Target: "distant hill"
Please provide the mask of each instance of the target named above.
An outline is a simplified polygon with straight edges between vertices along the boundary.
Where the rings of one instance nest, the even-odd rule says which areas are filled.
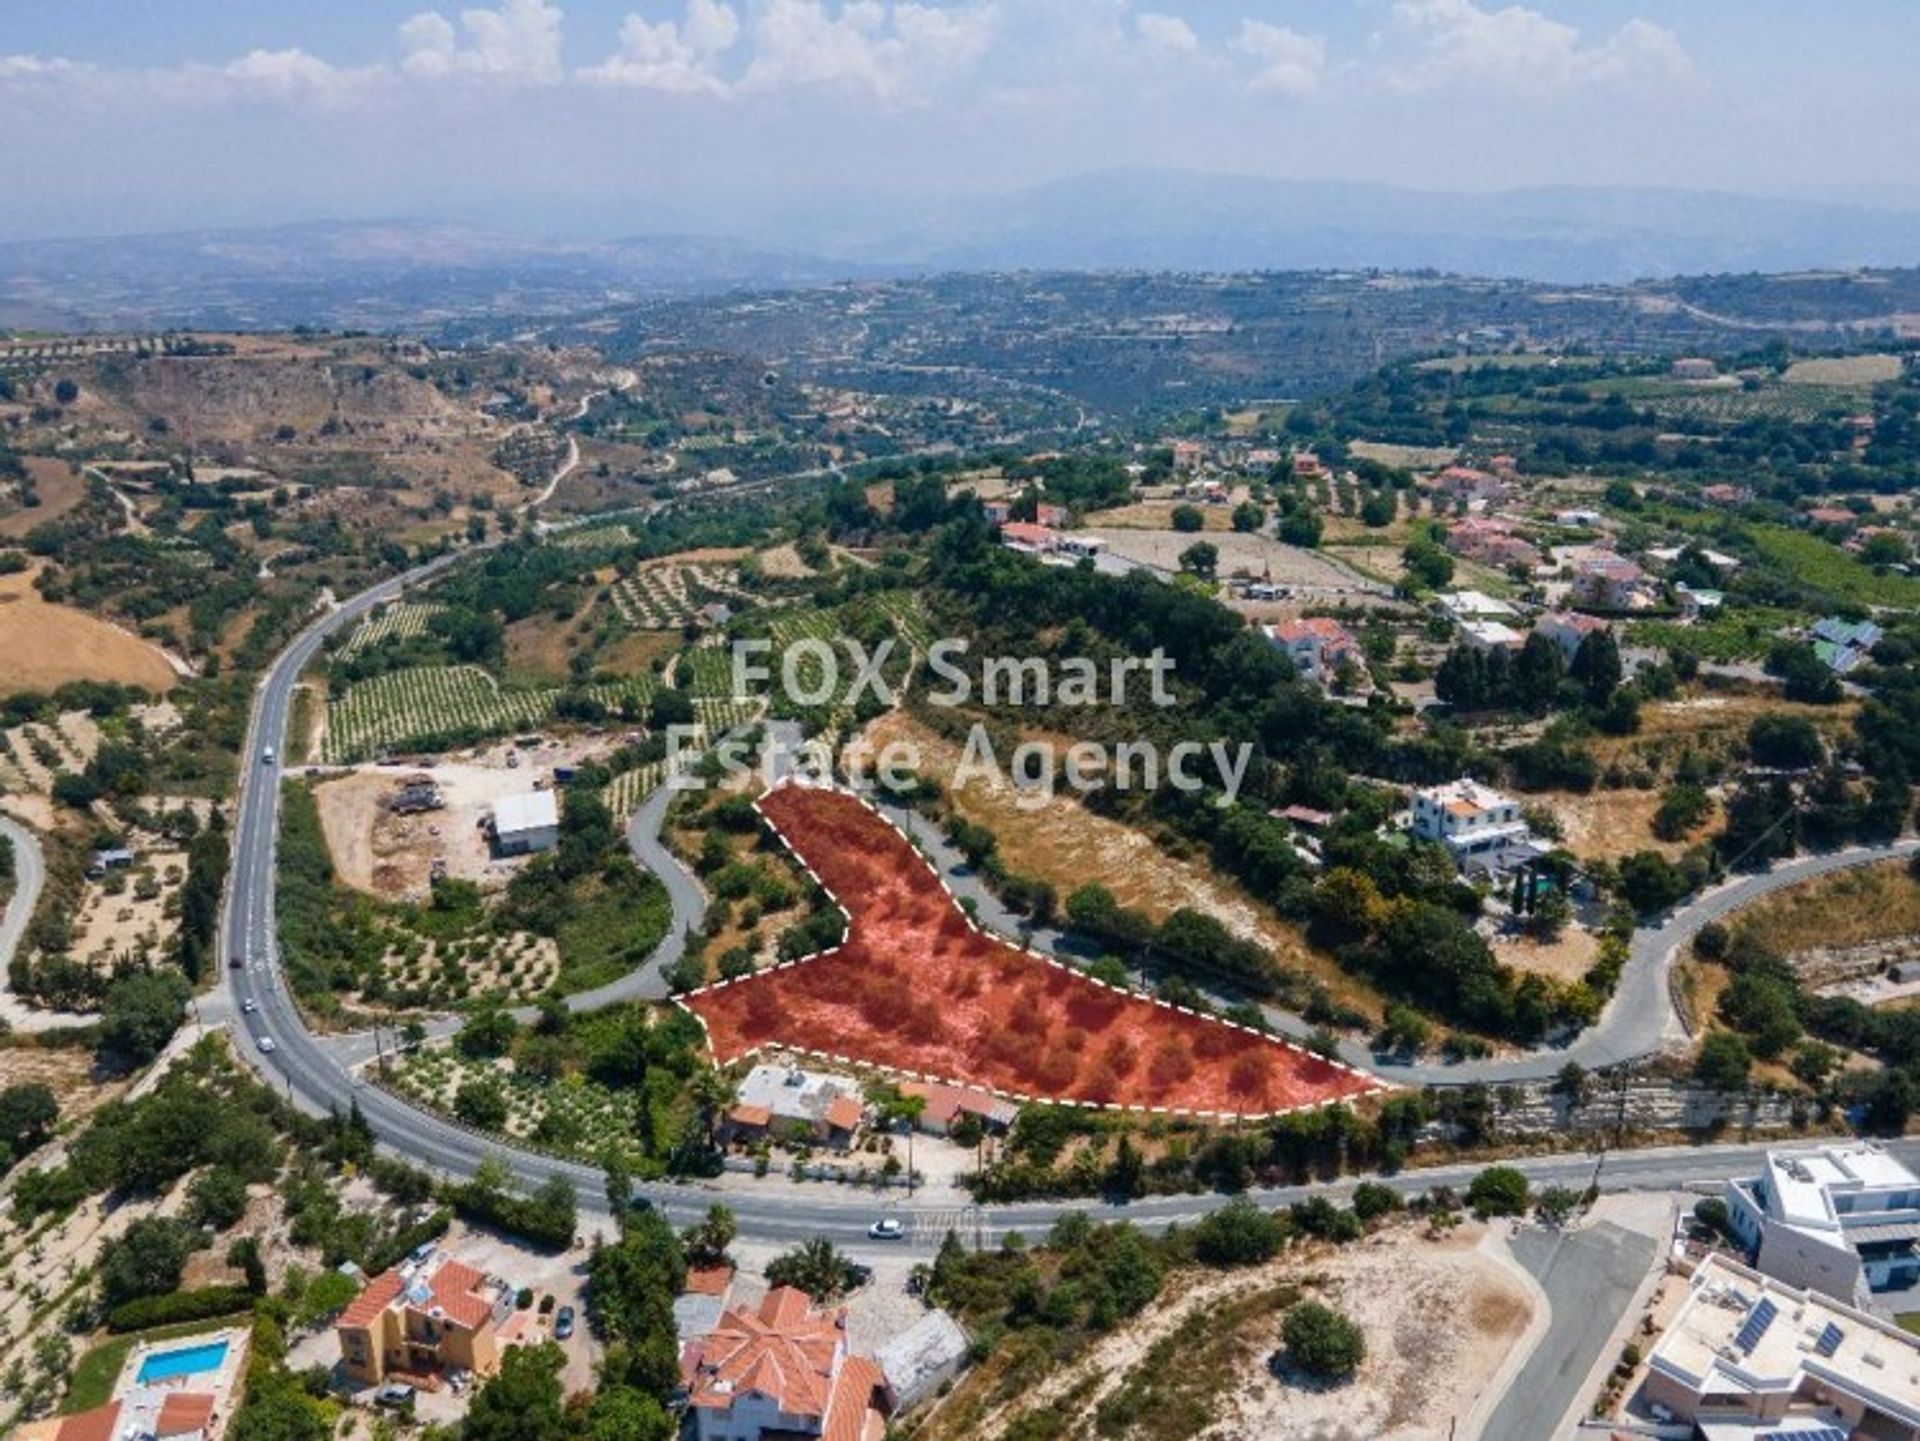
[[[1661,189],[1538,188],[1469,195],[1340,182],[1304,182],[1155,170],[1124,170],[1083,175],[986,200],[968,199],[853,247],[824,230],[808,243],[852,256],[936,269],[1436,269],[1458,274],[1571,283],[1619,283],[1684,274],[1920,265],[1920,212]]]
[[[415,327],[475,316],[567,314],[620,299],[811,285],[849,278],[849,267],[803,255],[779,253],[716,237],[668,235],[601,241],[549,241],[444,221],[396,220],[300,224],[275,227],[0,244],[0,326],[58,329],[208,328],[253,329],[309,325],[332,328]]]
[[[1547,188],[1467,195],[1338,182],[1298,182],[1175,171],[1123,170],[1079,176],[1012,193],[929,202],[847,198],[761,218],[751,229],[780,243],[695,234],[638,235],[614,240],[543,239],[465,223],[411,219],[297,224],[265,228],[0,244],[0,327],[62,329],[323,327],[415,330],[476,323],[496,331],[524,320],[586,315],[620,303],[811,287],[838,282],[991,271],[1269,272],[1387,270],[1592,286],[1697,276],[1920,266],[1920,211],[1652,189]],[[1886,291],[1850,298],[1871,308]]]

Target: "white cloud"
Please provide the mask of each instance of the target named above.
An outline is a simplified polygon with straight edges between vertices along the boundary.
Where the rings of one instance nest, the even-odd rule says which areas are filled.
[[[29,54],[0,55],[0,80],[55,80],[69,78],[93,72],[93,66],[63,58],[46,58]]]
[[[458,26],[437,11],[416,14],[399,28],[405,52],[401,67],[410,75],[430,79],[453,75],[476,75],[521,84],[552,84],[562,80],[561,43],[562,10],[544,0],[503,0],[497,9],[474,8],[460,12]]]
[[[1269,22],[1243,19],[1233,44],[1235,50],[1253,61],[1255,70],[1251,83],[1256,90],[1274,91],[1293,96],[1308,94],[1318,88],[1327,60],[1325,45],[1317,39]]]
[[[274,50],[256,49],[218,69],[212,78],[232,91],[279,98],[307,98],[330,102],[343,99],[390,74],[383,65],[361,69],[341,69],[299,48]],[[190,84],[195,77],[190,75],[182,77]]]
[[[1141,12],[1136,18],[1136,30],[1141,40],[1151,48],[1189,55],[1200,48],[1199,38],[1188,23],[1178,16],[1155,12]]]
[[[1606,39],[1589,43],[1577,27],[1516,3],[1496,10],[1465,0],[1395,0],[1392,29],[1385,39],[1410,44],[1416,53],[1387,72],[1390,82],[1403,89],[1425,90],[1469,84],[1497,88],[1520,94],[1548,95],[1579,87],[1624,82],[1686,82],[1693,77],[1693,65],[1673,33],[1642,18],[1632,19]]]
[[[629,14],[621,26],[619,51],[600,65],[580,70],[580,77],[591,83],[689,93],[723,93],[730,87],[717,71],[716,63],[739,39],[740,24],[737,12],[720,0],[688,0],[684,19],[677,24],[673,21],[649,22],[638,14]]]
[[[769,0],[754,18],[751,37],[754,55],[739,83],[742,91],[778,90],[796,86],[828,86],[856,90],[890,104],[923,100],[928,87],[977,63],[992,42],[996,13],[990,0],[948,8],[899,0],[846,0],[835,10],[823,0]]]

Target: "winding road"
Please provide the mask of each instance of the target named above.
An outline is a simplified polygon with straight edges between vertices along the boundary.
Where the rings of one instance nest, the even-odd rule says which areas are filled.
[[[24,935],[44,883],[44,856],[37,838],[28,828],[8,816],[0,815],[0,834],[12,844],[15,878],[13,891],[0,917],[0,976],[4,976]]]
[[[264,752],[283,753],[294,687],[329,636],[485,546],[448,554],[360,593],[313,622],[276,658],[258,686],[248,732],[222,935],[225,984],[201,1003],[204,1021],[232,1026],[237,1047],[297,1104],[319,1113],[357,1103],[387,1151],[447,1176],[468,1177],[485,1157],[496,1157],[526,1186],[559,1174],[574,1183],[584,1212],[605,1215],[602,1178],[598,1168],[505,1144],[414,1106],[353,1074],[353,1046],[308,1032],[285,982],[274,925],[279,803],[278,767]],[[1602,1020],[1567,1048],[1460,1066],[1391,1065],[1359,1048],[1353,1059],[1394,1082],[1455,1082],[1549,1077],[1570,1058],[1592,1067],[1633,1059],[1661,1048],[1675,1024],[1667,987],[1672,954],[1697,928],[1773,890],[1828,871],[1914,850],[1911,840],[1894,846],[1812,857],[1730,882],[1638,935],[1620,987]],[[1153,1226],[1192,1221],[1224,1198],[1209,1196],[1160,1197],[1124,1205],[1036,1203],[961,1213],[954,1208],[904,1208],[853,1187],[769,1184],[724,1192],[745,1236],[776,1243],[824,1235],[854,1253],[871,1253],[865,1227],[883,1207],[906,1219],[917,1238],[936,1240],[947,1226],[979,1227],[982,1234],[1040,1233],[1067,1209],[1085,1209]],[[698,883],[664,847],[659,830],[672,794],[664,787],[642,804],[627,837],[636,856],[667,888],[673,913],[667,937],[645,965],[607,987],[570,998],[573,1010],[665,994],[661,972],[678,954],[706,908]],[[1669,1187],[1747,1173],[1760,1160],[1762,1145],[1725,1145],[1614,1153],[1604,1163],[1609,1187]],[[976,902],[982,921],[1013,934],[1019,927],[982,886],[968,890],[969,875],[937,831],[911,820],[913,833]],[[693,1218],[720,1194],[709,1186],[662,1183],[644,1189],[676,1221]],[[1585,1184],[1596,1167],[1592,1157],[1576,1155],[1519,1163],[1540,1184]],[[1409,1189],[1470,1178],[1477,1166],[1413,1172],[1401,1182]],[[1297,1199],[1303,1188],[1258,1192],[1269,1205]],[[1920,1163],[1920,1142],[1894,1149]]]

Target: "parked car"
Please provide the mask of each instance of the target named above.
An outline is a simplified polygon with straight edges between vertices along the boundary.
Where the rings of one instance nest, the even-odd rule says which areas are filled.
[[[905,1238],[906,1230],[903,1223],[898,1218],[886,1217],[873,1223],[869,1228],[869,1238],[879,1240],[897,1240]]]
[[[382,1407],[399,1409],[411,1406],[415,1398],[415,1388],[410,1384],[394,1382],[381,1386],[375,1394],[375,1404]]]
[[[558,1308],[554,1321],[553,1332],[554,1339],[563,1341],[570,1338],[575,1329],[575,1311],[571,1305],[563,1305]]]

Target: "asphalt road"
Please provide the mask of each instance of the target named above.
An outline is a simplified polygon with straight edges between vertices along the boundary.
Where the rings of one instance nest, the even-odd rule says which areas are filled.
[[[1557,1433],[1561,1419],[1576,1404],[1596,1362],[1648,1272],[1661,1245],[1656,1239],[1606,1222],[1588,1229],[1569,1232],[1530,1230],[1516,1234],[1511,1245],[1516,1259],[1537,1279],[1552,1308],[1548,1328],[1489,1418],[1480,1441],[1536,1441]]]
[[[11,841],[14,855],[15,879],[13,892],[0,916],[0,975],[4,975],[24,935],[44,882],[44,857],[36,836],[26,827],[9,817],[0,814],[0,835]]]
[[[1676,954],[1705,924],[1722,919],[1772,891],[1828,873],[1917,852],[1920,841],[1910,839],[1876,847],[1859,847],[1790,860],[1765,871],[1737,876],[1636,932],[1618,987],[1598,1021],[1564,1045],[1539,1047],[1510,1057],[1456,1062],[1412,1061],[1378,1053],[1363,1041],[1347,1039],[1340,1046],[1340,1059],[1392,1083],[1406,1086],[1489,1084],[1551,1079],[1571,1060],[1592,1071],[1643,1058],[1685,1038],[1671,998],[1671,967]],[[911,835],[939,869],[955,895],[970,902],[980,923],[1042,951],[1065,952],[1067,938],[1055,929],[1029,927],[994,894],[937,825],[904,805],[882,802],[882,809]],[[1279,1032],[1302,1040],[1313,1030],[1298,1014],[1263,1006],[1268,1022]]]
[[[522,1183],[533,1185],[557,1173],[573,1181],[586,1212],[604,1212],[602,1177],[593,1167],[506,1145],[414,1107],[350,1074],[338,1052],[308,1033],[286,988],[273,924],[280,768],[294,684],[328,636],[472,552],[452,553],[356,596],[314,622],[274,662],[258,686],[244,764],[223,934],[226,984],[201,1006],[205,1021],[233,1026],[237,1046],[297,1103],[319,1113],[357,1101],[385,1149],[447,1176],[467,1177],[484,1157],[497,1156]],[[1164,1197],[1121,1206],[1049,1203],[993,1208],[977,1214],[903,1206],[851,1187],[774,1185],[724,1193],[747,1237],[778,1242],[822,1235],[862,1253],[885,1248],[865,1241],[866,1225],[887,1209],[909,1222],[917,1237],[933,1238],[955,1223],[995,1237],[1012,1229],[1036,1235],[1066,1210],[1081,1209],[1154,1227],[1190,1222],[1221,1202],[1215,1195]],[[1734,883],[1695,903],[1661,931],[1644,933],[1614,1008],[1631,1017],[1606,1034],[1617,1047],[1663,1031],[1670,1008],[1665,992],[1663,957],[1692,930],[1767,891],[1817,871],[1872,858],[1864,854],[1818,858]],[[575,1008],[657,993],[660,972],[705,904],[696,885],[658,843],[658,824],[670,797],[662,790],[636,816],[629,842],[668,887],[675,919],[659,955],[612,987],[574,998]],[[1607,1161],[1603,1180],[1610,1189],[1663,1188],[1750,1173],[1764,1152],[1761,1146],[1722,1146],[1620,1153]],[[720,1193],[699,1185],[657,1185],[646,1192],[676,1220],[692,1218]],[[1521,1163],[1537,1183],[1586,1184],[1593,1160],[1577,1156]],[[1477,1167],[1417,1173],[1404,1183],[1413,1190],[1439,1180],[1463,1186]],[[1306,1187],[1259,1193],[1262,1202],[1280,1204],[1306,1194]],[[1447,1068],[1446,1079],[1465,1079],[1457,1068]],[[1556,1068],[1571,1052],[1550,1058]],[[1908,1149],[1920,1163],[1920,1144]]]

